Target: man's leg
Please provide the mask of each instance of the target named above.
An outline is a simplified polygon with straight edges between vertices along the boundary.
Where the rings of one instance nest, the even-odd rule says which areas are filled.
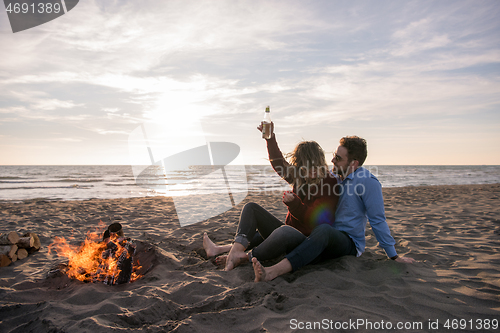
[[[269,281],[279,276],[289,272],[295,271],[301,267],[311,262],[320,256],[323,260],[340,257],[346,255],[356,255],[356,248],[354,243],[348,235],[325,224],[316,227],[308,237],[282,260],[278,263],[269,267],[263,267],[256,258],[252,258],[252,260],[255,276],[255,282],[264,281]]]
[[[255,256],[252,260],[252,264],[254,269],[255,277],[254,282],[270,281],[279,276],[287,273],[292,271],[292,267],[290,263],[286,258],[281,261],[277,264],[269,267],[265,267],[261,265]]]
[[[356,255],[356,248],[354,242],[347,234],[338,230],[327,224],[322,224],[315,228],[307,239],[298,246],[291,252],[284,257],[290,262],[293,271],[295,271],[311,262],[321,255],[322,260],[337,258],[346,255]]]

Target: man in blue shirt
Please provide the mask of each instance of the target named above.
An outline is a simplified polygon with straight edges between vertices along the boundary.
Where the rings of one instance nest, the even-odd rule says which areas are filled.
[[[413,259],[398,256],[394,247],[395,243],[386,221],[381,185],[377,178],[366,169],[362,167],[367,155],[366,141],[356,136],[342,138],[338,147],[333,156],[334,171],[340,178],[342,187],[333,225],[324,224],[317,226],[307,238],[281,261],[275,265],[264,268],[256,258],[252,258],[256,282],[272,280],[278,276],[295,270],[314,261],[340,257],[346,255],[361,255],[365,249],[365,228],[368,220],[380,245],[384,249],[388,257],[396,261],[404,263],[414,263]]]

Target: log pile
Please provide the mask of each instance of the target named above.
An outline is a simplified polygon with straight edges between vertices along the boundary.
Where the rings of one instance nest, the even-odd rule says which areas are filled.
[[[13,231],[12,232],[0,234],[0,267],[8,266],[9,265],[17,260],[21,260],[25,258],[30,254],[34,252],[39,250],[41,245],[39,238],[35,233],[27,233],[21,236],[17,232]]]

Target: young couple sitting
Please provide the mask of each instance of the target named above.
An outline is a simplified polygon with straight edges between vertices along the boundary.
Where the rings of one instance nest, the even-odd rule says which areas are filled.
[[[292,186],[292,191],[286,191],[283,195],[283,202],[289,209],[284,223],[256,203],[247,203],[242,210],[234,242],[226,245],[216,245],[204,233],[203,244],[208,257],[214,257],[229,251],[228,255],[218,257],[217,261],[228,271],[245,262],[252,262],[255,274],[255,281],[269,281],[283,274],[295,271],[307,264],[348,255],[359,256],[365,251],[365,229],[368,220],[380,245],[384,249],[388,257],[399,262],[412,263],[413,259],[398,256],[394,247],[395,243],[386,221],[381,186],[378,180],[366,169],[362,167],[367,155],[366,141],[356,136],[342,138],[333,156],[333,173],[329,172],[322,148],[315,141],[307,141],[299,143],[288,157],[289,161],[285,159],[278,146],[272,125],[272,137],[266,140],[270,162],[277,173]],[[275,265],[264,267],[260,262],[277,258],[284,254],[286,256]],[[262,132],[262,124],[257,128]]]

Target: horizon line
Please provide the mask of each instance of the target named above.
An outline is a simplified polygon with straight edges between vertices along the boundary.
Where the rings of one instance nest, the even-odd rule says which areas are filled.
[[[365,164],[364,166],[500,166],[500,164]],[[5,166],[132,166],[132,164],[4,164],[0,164],[0,167]],[[230,166],[268,166],[271,164],[227,164]],[[192,165],[195,166],[220,166],[218,165],[207,165],[202,164],[198,165]],[[138,166],[141,164],[133,164],[134,166]],[[329,166],[333,164],[327,164]],[[149,164],[146,166],[150,166]]]

